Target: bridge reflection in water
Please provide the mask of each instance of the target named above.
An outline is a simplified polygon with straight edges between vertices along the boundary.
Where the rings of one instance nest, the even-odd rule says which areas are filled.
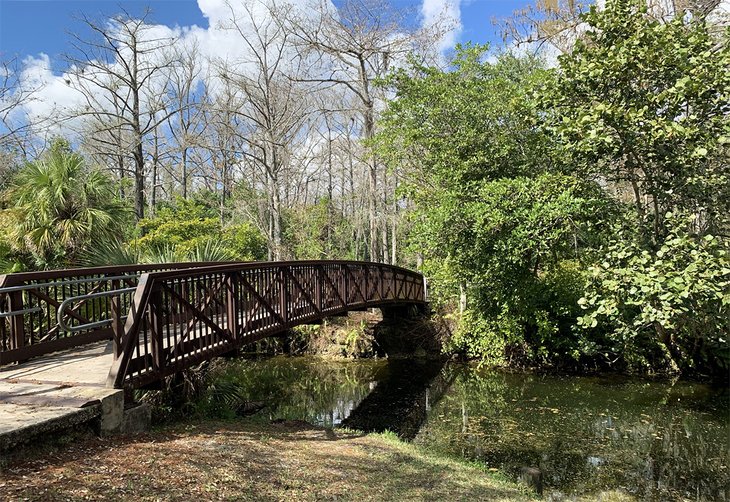
[[[452,383],[452,379],[442,372],[446,360],[424,360],[392,359],[388,361],[386,377],[380,380],[373,390],[342,422],[343,426],[368,432],[383,432],[387,430],[396,433],[400,438],[409,440],[415,438],[426,419],[431,407],[436,405]]]

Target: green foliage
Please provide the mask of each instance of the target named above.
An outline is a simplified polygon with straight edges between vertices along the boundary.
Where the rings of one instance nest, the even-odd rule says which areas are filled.
[[[240,261],[252,261],[265,259],[267,251],[267,244],[264,235],[249,222],[227,224],[223,229],[222,236],[224,245],[233,260]]]
[[[118,238],[111,239],[95,239],[89,249],[84,252],[80,259],[80,263],[84,266],[92,267],[96,266],[117,265],[126,265],[142,263],[143,261],[139,248]]]
[[[611,208],[597,187],[566,175],[544,174],[533,178],[502,179],[484,183],[479,190],[479,200],[461,205],[442,226],[442,242],[451,241],[451,270],[468,285],[469,311],[451,347],[464,349],[471,356],[484,358],[490,362],[498,362],[497,353],[512,364],[559,363],[570,358],[578,359],[582,356],[580,338],[574,327],[577,311],[576,302],[582,291],[580,260],[599,241],[603,229],[596,214],[611,215]]]
[[[388,82],[396,88],[396,98],[390,102],[383,116],[377,141],[378,153],[393,167],[402,167],[407,181],[405,192],[419,204],[433,204],[439,201],[431,197],[451,188],[465,197],[470,195],[469,184],[474,181],[507,177],[548,169],[555,163],[548,155],[549,137],[534,127],[537,116],[532,97],[532,89],[550,77],[550,73],[542,68],[540,61],[534,58],[519,58],[508,54],[501,56],[496,64],[485,62],[487,47],[478,45],[458,46],[449,71],[419,65],[396,72]]]
[[[580,304],[587,310],[580,324],[604,336],[592,340],[596,353],[632,369],[645,371],[666,370],[726,374],[728,365],[727,256],[727,231],[730,220],[730,176],[727,165],[730,140],[730,85],[728,32],[712,35],[704,19],[678,16],[668,21],[650,15],[643,0],[612,0],[603,11],[593,7],[585,19],[590,28],[571,54],[561,56],[559,73],[540,93],[548,131],[558,140],[558,151],[572,163],[578,176],[598,178],[631,212],[591,269],[588,289]],[[678,220],[677,214],[692,216]]]
[[[379,143],[380,154],[393,165],[408,165],[404,192],[415,201],[413,245],[426,257],[425,270],[433,281],[432,293],[453,299],[459,289],[467,293],[468,307],[448,347],[491,363],[573,364],[617,364],[644,371],[667,368],[714,373],[727,367],[727,244],[724,237],[730,222],[730,177],[727,170],[730,129],[730,54],[725,33],[722,40],[713,37],[702,20],[659,20],[647,14],[645,1],[613,0],[602,11],[594,7],[585,18],[589,28],[572,53],[562,57],[555,73],[542,70],[535,61],[504,56],[492,65],[483,61],[483,47],[469,46],[458,49],[451,72],[421,67],[397,72],[392,79],[399,98],[389,105]],[[617,233],[606,223],[614,219],[634,229]],[[670,212],[695,215],[690,221],[665,220]]]
[[[550,156],[557,149],[548,133],[534,126],[540,118],[533,97],[536,86],[551,76],[536,59],[502,55],[495,64],[484,61],[485,47],[469,46],[458,48],[451,72],[417,66],[411,74],[402,69],[392,79],[399,98],[389,104],[378,140],[379,153],[393,165],[407,166],[404,192],[417,203],[412,215],[413,233],[411,246],[425,256],[424,270],[432,279],[432,293],[443,298],[453,297],[460,286],[467,292],[468,308],[447,348],[490,363],[540,363],[580,357],[575,326],[576,300],[582,294],[579,267],[569,266],[566,260],[577,261],[601,241],[604,217],[610,217],[613,208],[597,184],[561,173],[565,168],[559,156]]]
[[[42,158],[25,166],[16,176],[7,196],[12,204],[7,213],[11,221],[8,238],[14,250],[29,257],[30,264],[36,268],[44,268],[75,265],[80,257],[90,246],[93,240],[111,239],[124,234],[131,215],[129,209],[117,196],[115,183],[108,175],[100,170],[87,167],[82,156],[73,152],[65,141],[57,140]]]
[[[209,240],[197,243],[195,246],[186,257],[188,261],[203,262],[212,262],[233,261],[233,255],[230,250],[221,241]]]
[[[579,303],[586,311],[579,323],[589,328],[602,325],[611,327],[608,349],[626,359],[626,363],[643,369],[659,366],[659,362],[645,359],[647,354],[663,354],[667,366],[675,370],[716,373],[730,369],[730,350],[727,337],[730,330],[730,253],[721,240],[711,235],[700,237],[686,232],[693,222],[667,215],[667,237],[655,252],[638,245],[635,236],[623,234],[608,246],[603,261],[591,267],[589,287]]]
[[[213,209],[194,200],[177,197],[173,204],[161,206],[154,217],[140,220],[138,226],[143,235],[135,243],[144,252],[161,252],[168,246],[175,248],[179,254],[185,255],[189,254],[198,246],[207,241],[220,236],[220,224],[217,215]]]
[[[147,261],[159,263],[177,261],[248,261],[262,259],[265,255],[265,240],[259,231],[247,222],[222,227],[216,210],[205,202],[194,199],[184,199],[179,197],[171,204],[161,206],[154,217],[141,220],[138,225],[142,235],[132,244],[140,249]]]
[[[730,71],[730,49],[725,32],[721,41],[711,36],[706,21],[678,16],[669,21],[648,14],[645,0],[611,0],[602,11],[593,6],[585,19],[590,28],[570,54],[560,57],[559,77],[550,81],[541,94],[550,131],[561,143],[563,153],[583,175],[598,175],[632,199],[639,217],[652,227],[653,239],[661,240],[662,219],[667,211],[689,211],[704,215],[700,223],[703,231],[715,232],[727,224],[730,207],[730,176],[727,169],[730,140]]]
[[[284,236],[285,246],[296,259],[350,259],[356,256],[351,237],[353,230],[351,224],[332,206],[332,202],[327,198],[321,198],[314,205],[291,208],[284,214]]]

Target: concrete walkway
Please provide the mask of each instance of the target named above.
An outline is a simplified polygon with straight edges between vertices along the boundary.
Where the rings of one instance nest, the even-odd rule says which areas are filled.
[[[117,429],[121,423],[124,405],[123,391],[104,387],[113,359],[111,341],[102,343],[46,355],[21,364],[0,367],[0,455],[18,445],[40,435],[71,427],[102,417],[101,431]]]
[[[8,381],[63,384],[74,386],[88,386],[105,387],[107,377],[113,362],[112,341],[107,342],[101,342],[41,356],[21,364],[0,367],[0,382]]]

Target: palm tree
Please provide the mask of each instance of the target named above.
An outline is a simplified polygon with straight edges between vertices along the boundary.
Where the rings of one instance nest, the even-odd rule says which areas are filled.
[[[26,165],[17,175],[9,193],[12,204],[10,211],[15,221],[8,236],[16,251],[30,253],[37,268],[47,268],[63,264],[75,265],[79,256],[87,249],[92,241],[99,242],[117,240],[130,220],[131,211],[117,196],[115,182],[101,170],[87,167],[82,156],[73,152],[65,141],[57,140],[43,157]]]

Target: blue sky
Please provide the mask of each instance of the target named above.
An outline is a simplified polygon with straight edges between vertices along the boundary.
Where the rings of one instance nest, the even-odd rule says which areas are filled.
[[[0,0],[0,52],[4,58],[18,55],[21,59],[27,56],[37,57],[41,52],[46,54],[57,64],[61,55],[68,50],[69,31],[78,32],[83,29],[83,24],[73,17],[83,14],[96,19],[101,14],[113,14],[119,11],[120,6],[132,14],[142,12],[148,4],[152,10],[152,21],[172,27],[196,25],[205,28],[209,25],[195,0],[152,0],[148,1],[88,0]],[[492,18],[507,18],[514,10],[524,7],[530,0],[461,0],[461,20],[463,28],[457,41],[499,42],[497,30],[492,23]],[[417,14],[421,4],[418,0],[396,0],[395,5],[405,7],[412,6]]]

